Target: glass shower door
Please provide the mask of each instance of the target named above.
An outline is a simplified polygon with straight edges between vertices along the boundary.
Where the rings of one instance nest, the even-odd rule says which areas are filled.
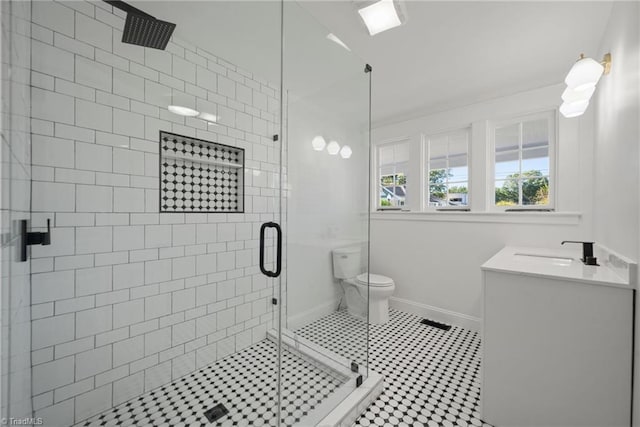
[[[368,326],[368,275],[361,276],[368,271],[369,246],[369,146],[370,68],[306,10],[304,3],[283,2],[283,118],[282,211],[285,240],[284,265],[282,276],[281,337],[283,352],[294,350],[308,365],[301,371],[288,366],[286,357],[281,361],[281,404],[283,425],[296,425],[304,418],[304,425],[318,424],[367,378]],[[333,252],[346,249],[355,255],[349,259],[349,267],[353,273],[347,277],[335,274]]]

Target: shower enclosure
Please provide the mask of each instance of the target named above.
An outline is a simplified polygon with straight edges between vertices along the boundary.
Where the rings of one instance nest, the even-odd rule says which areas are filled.
[[[328,425],[349,422],[380,389],[381,379],[367,370],[368,320],[347,313],[343,285],[332,276],[332,249],[351,245],[361,251],[362,271],[368,271],[370,90],[372,70],[297,2],[175,1],[133,1],[125,14],[121,2],[65,1],[2,1],[2,118],[1,185],[2,243],[1,416],[51,426],[132,424],[149,425]],[[174,32],[164,50],[138,45],[122,34],[129,20],[153,27],[157,21]],[[360,295],[366,307],[367,291]]]

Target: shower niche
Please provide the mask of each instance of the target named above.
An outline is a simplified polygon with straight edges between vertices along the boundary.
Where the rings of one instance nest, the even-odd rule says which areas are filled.
[[[160,131],[160,212],[244,213],[244,168],[245,156],[244,149],[167,132]]]

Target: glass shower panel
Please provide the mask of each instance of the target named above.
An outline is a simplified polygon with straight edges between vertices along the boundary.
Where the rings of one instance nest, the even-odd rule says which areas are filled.
[[[1,28],[0,34],[2,57],[0,73],[1,81],[0,95],[1,101],[0,200],[1,233],[0,272],[1,335],[0,344],[1,361],[0,416],[3,423],[9,423],[11,418],[20,421],[32,416],[31,393],[31,340],[30,281],[31,265],[20,257],[20,247],[22,242],[21,225],[30,223],[30,186],[31,126],[29,118],[31,106],[30,99],[30,66],[31,62],[30,41],[30,3],[23,1],[1,1],[0,6]]]
[[[142,425],[225,424],[309,425],[317,423],[367,377],[368,275],[355,279],[368,268],[369,140],[369,73],[362,62],[332,40],[298,3],[274,1],[131,1],[133,9],[119,1],[2,1],[2,234],[2,386],[0,390],[2,416],[35,416],[48,426],[95,426],[117,422]],[[177,26],[165,49],[126,43],[128,12],[141,24],[153,24],[155,17]],[[51,223],[46,245],[29,247],[26,262],[17,262],[17,220],[29,220],[28,231],[41,232]],[[350,254],[340,276],[333,273],[333,250]],[[310,145],[316,135],[326,140],[319,152]]]
[[[279,279],[264,276],[259,269],[260,230],[263,223],[280,221],[280,142],[273,136],[280,134],[281,30],[280,1],[132,1],[132,6],[151,16],[177,25],[165,50],[123,42],[129,13],[140,14],[119,2],[92,1],[52,1],[16,2],[33,8],[32,22],[26,21],[26,29],[35,28],[32,40],[32,133],[33,143],[32,214],[36,228],[51,220],[51,245],[30,248],[30,261],[34,268],[31,300],[33,341],[33,398],[35,413],[47,426],[98,425],[116,422],[141,425],[247,424],[258,419],[275,426],[278,421],[278,341],[266,333],[275,326]],[[269,230],[265,238],[265,266],[271,270],[277,241]]]
[[[369,255],[368,227],[369,223],[369,130],[370,74],[364,62],[339,43],[305,8],[304,3],[284,2],[283,25],[283,89],[285,97],[284,126],[285,162],[283,170],[285,201],[286,268],[282,286],[284,297],[282,338],[284,343],[291,342],[314,363],[324,361],[323,373],[311,377],[288,370],[285,363],[282,372],[282,418],[287,425],[294,424],[302,414],[309,414],[308,422],[320,420],[367,376],[369,286],[367,276]],[[313,390],[304,390],[305,383],[315,383]],[[336,260],[340,265],[334,267],[334,253],[338,253]]]

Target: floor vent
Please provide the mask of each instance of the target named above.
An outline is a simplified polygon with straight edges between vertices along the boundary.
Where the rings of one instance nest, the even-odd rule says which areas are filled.
[[[212,423],[216,421],[229,413],[228,409],[222,404],[218,404],[204,412],[205,417],[207,418],[210,423]]]
[[[447,324],[441,323],[428,319],[423,319],[420,323],[430,326],[447,331],[451,329],[452,326]]]

